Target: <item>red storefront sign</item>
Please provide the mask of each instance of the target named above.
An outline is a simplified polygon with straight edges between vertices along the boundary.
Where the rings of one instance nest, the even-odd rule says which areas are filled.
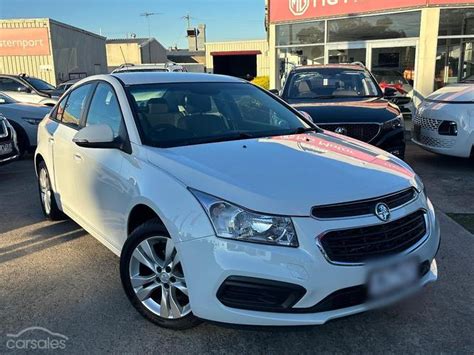
[[[380,0],[270,0],[270,22],[288,21],[333,16],[339,16],[351,14],[357,14],[376,11],[391,10],[406,8],[432,5],[451,4],[459,4],[474,3],[474,0]]]
[[[47,28],[15,28],[13,29],[0,29],[0,55],[49,55],[50,53],[49,37]]]

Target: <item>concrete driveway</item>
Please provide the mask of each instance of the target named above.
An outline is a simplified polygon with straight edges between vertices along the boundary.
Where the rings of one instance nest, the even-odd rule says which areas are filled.
[[[474,353],[474,236],[446,216],[443,212],[470,211],[474,208],[474,169],[472,163],[436,156],[410,145],[407,154],[408,160],[423,177],[429,193],[438,209],[443,241],[438,257],[440,280],[416,296],[392,307],[330,322],[323,326],[298,328],[230,329],[206,323],[192,330],[177,332],[159,328],[143,319],[130,305],[121,288],[118,258],[71,221],[52,223],[43,221],[38,200],[34,171],[31,159],[0,168],[0,352],[14,351],[7,346],[10,334],[16,334],[27,327],[38,326],[68,337],[65,341],[66,350],[71,353],[135,352],[176,353],[312,353],[318,352],[371,353]],[[44,338],[44,330],[32,329],[31,333]]]

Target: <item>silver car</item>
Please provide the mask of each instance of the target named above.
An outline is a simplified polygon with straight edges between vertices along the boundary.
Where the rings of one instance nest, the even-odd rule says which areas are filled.
[[[37,128],[39,123],[43,118],[51,109],[51,107],[35,104],[31,104],[19,102],[4,93],[0,93],[0,114],[7,118],[17,133],[18,145],[20,156],[24,155],[26,152],[34,150],[37,144]]]

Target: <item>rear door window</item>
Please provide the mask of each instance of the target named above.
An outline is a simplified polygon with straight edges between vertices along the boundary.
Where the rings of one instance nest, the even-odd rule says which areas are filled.
[[[83,113],[91,90],[94,84],[87,84],[79,87],[74,90],[70,93],[62,115],[62,122],[65,124],[74,128],[79,128],[80,126],[81,118]]]

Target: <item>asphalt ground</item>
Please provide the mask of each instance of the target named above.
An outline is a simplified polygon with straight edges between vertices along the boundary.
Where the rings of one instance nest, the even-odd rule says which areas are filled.
[[[60,337],[38,329],[28,330],[19,338],[60,339],[68,353],[244,353],[435,353],[474,353],[474,236],[450,218],[445,213],[474,213],[474,165],[473,161],[437,156],[409,144],[407,152],[407,160],[423,178],[429,195],[436,206],[442,233],[442,243],[438,256],[439,280],[415,296],[390,307],[329,322],[321,327],[236,329],[205,323],[194,329],[178,332],[159,328],[142,318],[130,305],[121,287],[118,258],[76,224],[70,221],[52,223],[44,221],[40,208],[32,160],[23,160],[0,168],[0,353],[18,351],[24,343],[12,343],[10,334],[15,334],[29,327],[42,327],[66,337]],[[51,340],[47,345],[50,353],[53,346]]]

